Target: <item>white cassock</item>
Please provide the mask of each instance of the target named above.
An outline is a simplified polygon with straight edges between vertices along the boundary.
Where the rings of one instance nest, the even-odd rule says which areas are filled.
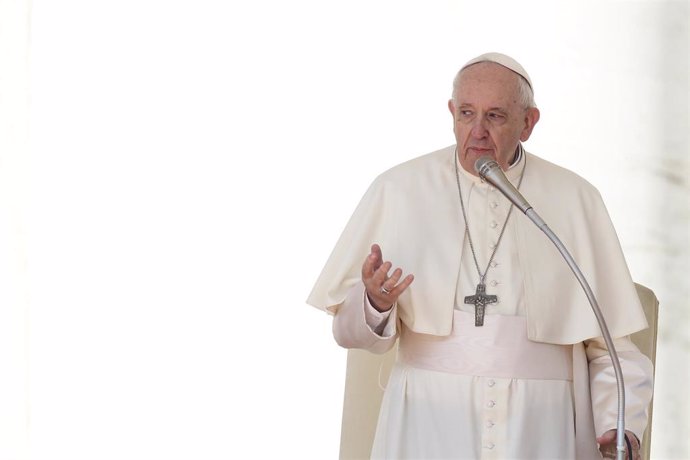
[[[573,385],[573,345],[566,343],[544,343],[528,340],[528,312],[524,268],[519,251],[519,211],[514,209],[486,277],[487,294],[498,295],[498,303],[487,305],[485,326],[474,327],[474,305],[464,303],[464,296],[474,294],[479,277],[463,224],[457,237],[461,242],[450,331],[448,335],[416,332],[401,319],[398,305],[389,314],[379,314],[368,303],[361,282],[351,283],[343,302],[338,305],[334,321],[334,334],[341,345],[381,353],[393,346],[396,339],[400,339],[398,358],[386,388],[371,458],[391,459],[475,458],[498,459],[516,458],[527,459],[584,458],[581,448],[576,455],[576,407]],[[501,233],[510,205],[499,191],[459,168],[469,227],[480,268],[483,272]],[[652,391],[651,364],[627,338],[618,338],[616,345],[626,379],[626,428],[641,438],[647,422],[647,409]],[[594,429],[598,435],[616,426],[617,403],[615,377],[602,339],[584,339],[589,371]],[[522,155],[506,174],[516,186],[528,156]],[[386,245],[381,246],[387,261]]]

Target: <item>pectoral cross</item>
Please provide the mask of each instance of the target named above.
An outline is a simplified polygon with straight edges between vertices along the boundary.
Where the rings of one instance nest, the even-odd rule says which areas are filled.
[[[465,304],[475,304],[475,326],[483,326],[484,322],[485,306],[488,304],[497,302],[497,295],[486,295],[486,285],[480,282],[477,286],[475,295],[466,296],[464,300]]]

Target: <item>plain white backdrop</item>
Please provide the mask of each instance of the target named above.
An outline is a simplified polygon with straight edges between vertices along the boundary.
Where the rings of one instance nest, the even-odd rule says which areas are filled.
[[[28,188],[22,214],[13,216],[27,230],[14,240],[25,242],[27,297],[14,303],[25,317],[26,335],[17,334],[16,369],[25,369],[17,390],[26,402],[26,439],[14,437],[16,457],[34,460],[318,459],[337,458],[345,356],[330,337],[330,318],[303,303],[338,236],[364,190],[376,174],[395,164],[454,142],[446,106],[454,73],[468,59],[486,51],[501,51],[516,57],[531,74],[542,115],[527,150],[579,172],[600,188],[619,233],[634,278],[657,291],[662,307],[652,450],[656,458],[690,458],[687,385],[688,375],[688,58],[688,3],[684,1],[471,2],[457,1],[293,1],[289,2],[32,0],[27,75],[15,77],[29,83],[29,148],[11,150],[26,160],[27,181],[12,190]],[[1,422],[23,419],[20,405]]]

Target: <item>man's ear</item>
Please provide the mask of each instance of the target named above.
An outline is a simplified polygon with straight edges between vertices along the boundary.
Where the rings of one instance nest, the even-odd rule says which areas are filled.
[[[525,125],[520,135],[520,140],[523,142],[528,140],[531,134],[534,127],[540,118],[540,112],[535,106],[526,110],[525,117]]]
[[[453,99],[449,99],[448,102],[448,108],[453,117],[454,120],[455,118],[455,108],[454,104]]]

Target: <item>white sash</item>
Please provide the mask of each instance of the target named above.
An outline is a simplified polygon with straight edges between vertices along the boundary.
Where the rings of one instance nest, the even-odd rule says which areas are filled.
[[[527,340],[527,322],[525,317],[516,316],[486,315],[484,325],[480,327],[474,326],[474,314],[454,309],[453,328],[450,336],[438,336],[415,333],[403,325],[401,332],[398,356],[399,361],[410,366],[430,370],[474,376],[505,378],[559,380],[573,381],[572,346],[540,343]]]

